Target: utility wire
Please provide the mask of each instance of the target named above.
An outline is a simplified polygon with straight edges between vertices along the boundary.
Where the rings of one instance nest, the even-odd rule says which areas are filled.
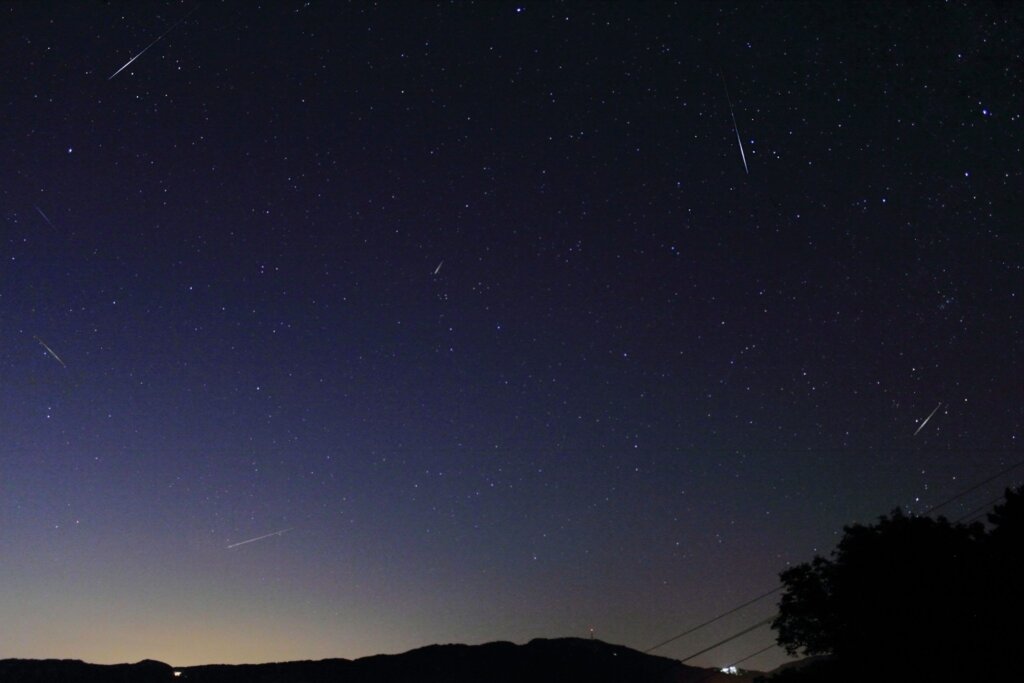
[[[709,620],[702,623],[645,650],[644,653],[649,653],[676,640],[692,633],[724,617],[734,613],[771,595],[781,590],[784,587],[780,584],[771,590],[760,595],[738,606],[720,614]]]
[[[755,624],[693,654],[679,661],[684,663],[771,622],[776,617],[774,615]],[[781,585],[771,591],[741,605],[656,646],[647,652],[652,650],[698,629],[780,590],[783,586]],[[928,512],[951,502],[1008,472],[1022,465],[1024,460],[983,481],[948,499],[944,502],[932,507]],[[986,510],[1005,497],[1005,493],[1000,495],[956,520],[956,523]],[[757,651],[728,666],[735,666],[775,647],[775,643]],[[698,682],[704,680],[717,672],[712,673],[698,680]]]
[[[683,663],[708,652],[720,646],[771,622],[777,616],[773,615],[755,624],[693,654],[679,661]],[[960,493],[937,506],[930,508],[933,510],[952,501],[1006,473],[1022,465],[1024,460],[986,480]],[[677,638],[692,632],[720,618],[738,610],[779,590],[784,586],[779,587],[729,611],[676,637]],[[987,509],[1003,498],[1005,493],[960,518],[957,522]],[[736,662],[733,666],[775,647],[774,643]],[[674,638],[666,642],[671,642]]]
[[[1024,460],[1022,460],[1002,470],[985,480],[937,504],[932,506],[923,512],[922,515],[927,515],[972,492],[1000,477],[1024,465]]]
[[[955,523],[958,523],[971,520],[980,513],[983,513],[1000,501],[1005,497],[1005,493],[997,497],[967,513],[956,520]]]
[[[783,589],[785,587],[780,584],[774,588],[689,629],[663,641],[643,651],[645,653],[649,653],[696,631],[763,599]],[[1023,459],[978,483],[927,509],[921,515],[926,515],[978,489],[996,479],[1024,465]],[[988,507],[1003,498],[1003,494],[956,521],[958,522]],[[711,649],[732,639],[731,638],[714,645]],[[693,657],[709,650],[705,650],[692,656]],[[973,449],[954,449],[958,450],[975,450]],[[732,638],[747,632],[745,631]]]
[[[747,655],[740,659],[735,661],[728,665],[728,667],[732,667],[736,666],[757,656],[774,648],[778,647],[778,643],[773,643],[751,654]]]
[[[740,659],[736,660],[721,669],[726,669],[738,666],[738,665],[774,648],[779,647],[774,643],[762,648],[751,654],[747,655]],[[714,670],[707,673],[702,677],[694,681],[694,683],[700,683],[722,672],[719,670]]]
[[[739,637],[770,623],[775,618],[775,614],[749,627],[695,653],[683,659],[679,660],[682,664],[694,658],[712,650]]]

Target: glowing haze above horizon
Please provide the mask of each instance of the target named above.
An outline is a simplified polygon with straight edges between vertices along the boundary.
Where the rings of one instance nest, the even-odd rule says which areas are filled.
[[[847,522],[872,520],[898,506],[918,513],[1021,459],[1021,179],[1021,4],[890,5],[753,3],[344,3],[276,2],[3,3],[3,126],[0,184],[0,657],[75,658],[103,664],[153,658],[176,665],[368,656],[435,644],[589,635],[642,650],[771,588],[784,568],[830,550]],[[680,659],[773,613],[774,597],[656,652]],[[692,663],[722,667],[773,642],[766,627],[701,656]],[[941,510],[951,518],[968,515],[1022,477],[1017,469]],[[743,664],[767,670],[786,659],[776,648]]]

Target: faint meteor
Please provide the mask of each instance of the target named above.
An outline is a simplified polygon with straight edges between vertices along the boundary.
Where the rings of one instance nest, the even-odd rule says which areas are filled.
[[[734,132],[736,137],[744,168],[747,175],[749,175],[749,169],[745,153],[740,134],[739,134],[733,106],[724,76],[725,75],[720,73],[727,98],[727,99],[734,128]]]
[[[39,214],[48,225],[52,228],[56,230],[57,229],[40,207],[34,204],[33,205],[34,207]]]
[[[941,401],[936,407],[922,422],[914,433],[915,437],[924,427],[941,406]]]
[[[42,340],[38,336],[34,336],[34,337],[52,357],[56,360],[66,369],[67,367],[63,360]]]
[[[107,77],[109,82],[140,57],[154,45],[161,40],[179,25],[185,21],[199,6],[199,4],[192,8],[186,15],[173,24],[165,31],[129,60],[109,77]]]
[[[292,528],[288,528],[282,530],[263,535],[226,546],[226,549],[231,549],[239,546],[258,541],[275,536],[279,536],[293,529]]]
[[[433,275],[438,275],[443,265],[444,261],[445,260],[441,260],[441,261],[437,266],[433,272]]]

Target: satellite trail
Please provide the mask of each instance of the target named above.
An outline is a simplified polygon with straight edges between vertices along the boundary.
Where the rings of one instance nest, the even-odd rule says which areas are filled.
[[[179,25],[185,21],[199,6],[199,4],[192,8],[186,15],[173,24],[166,30],[139,52],[129,60],[109,77],[108,82],[114,78],[154,45],[161,40]]]
[[[922,422],[914,433],[915,437],[924,427],[941,406],[941,401],[936,407]]]
[[[736,137],[744,168],[747,175],[749,175],[749,170],[740,134],[739,134],[733,106],[724,76],[724,74],[720,74],[723,82],[723,86],[725,90]]]
[[[231,549],[239,546],[258,541],[274,536],[279,536],[293,529],[291,528],[281,530],[260,536],[226,546],[226,549]]]

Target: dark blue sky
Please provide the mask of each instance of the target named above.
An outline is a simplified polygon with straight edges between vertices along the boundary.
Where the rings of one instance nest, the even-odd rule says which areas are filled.
[[[101,663],[156,658],[175,664],[360,656],[429,644],[588,634],[643,649],[774,586],[779,570],[831,549],[845,523],[870,520],[898,505],[919,512],[1021,458],[1022,120],[1024,14],[1018,4],[385,3],[37,3],[0,6],[3,129],[0,133],[0,614],[0,657],[73,657]],[[773,612],[771,600],[659,653],[680,658]],[[705,655],[697,663],[722,666],[771,642],[767,628]],[[943,510],[955,519],[1021,478],[1019,470]],[[748,663],[765,669],[783,660],[776,650]]]

